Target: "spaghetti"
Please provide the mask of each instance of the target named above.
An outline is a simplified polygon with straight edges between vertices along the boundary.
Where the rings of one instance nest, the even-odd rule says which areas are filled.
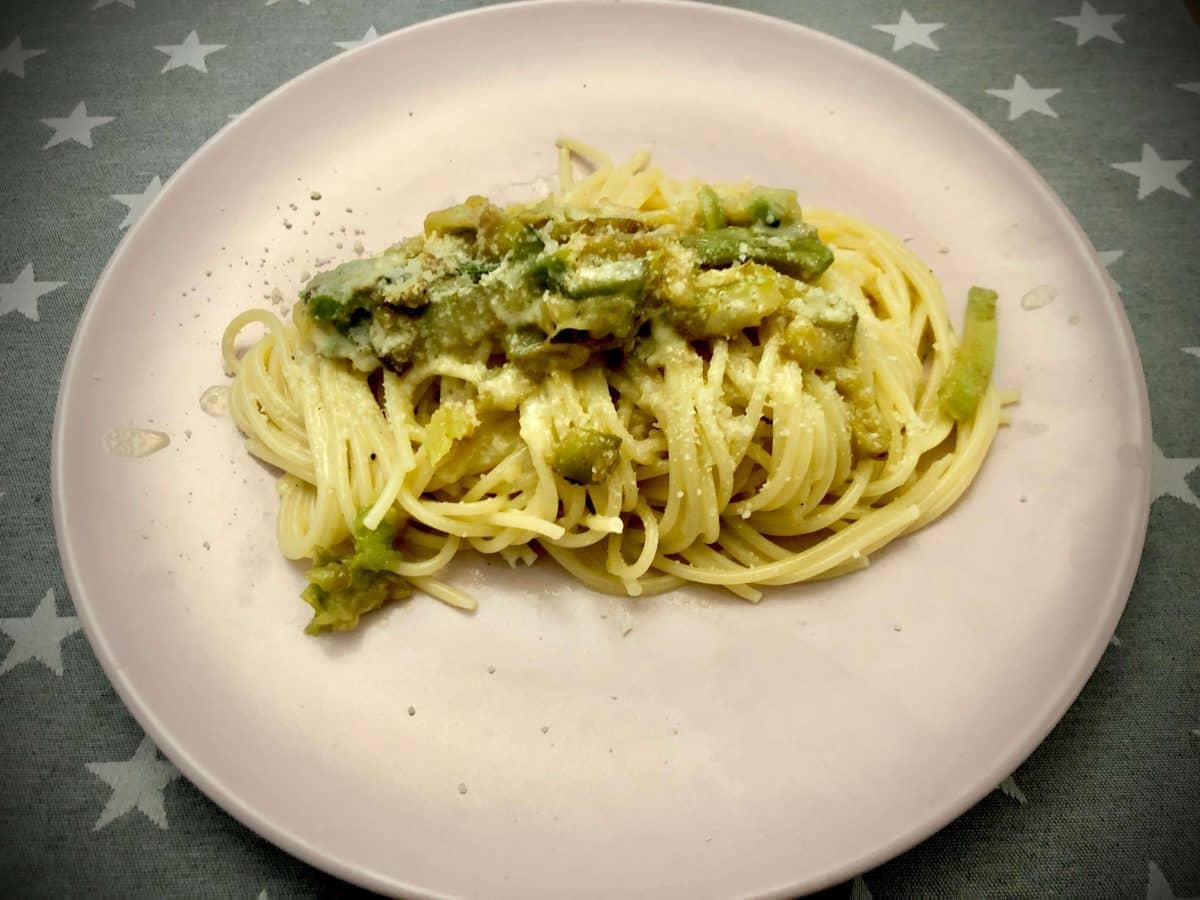
[[[721,587],[748,601],[760,600],[763,588],[840,575],[865,567],[872,552],[938,518],[963,494],[979,471],[1001,419],[1001,398],[988,382],[991,360],[956,418],[944,402],[959,345],[938,282],[924,264],[890,235],[849,215],[795,207],[788,192],[669,179],[642,152],[622,165],[586,145],[560,141],[560,191],[549,199],[500,211],[477,202],[431,215],[424,235],[310,285],[288,324],[266,310],[245,311],[229,324],[221,344],[226,367],[234,375],[229,406],[250,453],[280,470],[278,540],[285,557],[316,559],[306,599],[316,609],[310,632],[353,627],[363,612],[406,594],[410,585],[457,607],[474,608],[475,600],[437,576],[466,548],[528,565],[541,550],[580,582],[599,591],[631,596],[662,592],[690,582]],[[465,297],[475,304],[439,331],[429,324]],[[234,340],[252,322],[266,333],[241,356]],[[591,165],[590,175],[574,177],[575,157]],[[729,260],[719,244],[731,235],[738,243]]]

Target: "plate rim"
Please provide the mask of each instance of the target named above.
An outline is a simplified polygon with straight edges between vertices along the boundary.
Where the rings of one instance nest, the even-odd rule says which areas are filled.
[[[452,896],[347,860],[302,837],[231,790],[166,729],[118,664],[95,612],[74,553],[69,527],[70,513],[62,489],[67,479],[64,434],[82,378],[77,365],[108,282],[150,217],[144,215],[123,235],[100,273],[79,316],[60,375],[52,429],[50,463],[52,510],[57,551],[68,593],[94,655],[128,712],[159,749],[205,796],[242,825],[298,859],[347,882],[389,894],[442,900]],[[708,0],[516,0],[437,16],[382,34],[372,43],[335,55],[278,85],[203,142],[169,177],[149,209],[157,208],[212,148],[278,96],[384,41],[407,41],[424,31],[458,27],[463,20],[520,14],[531,8],[554,6],[596,9],[629,7],[715,17],[770,26],[828,44],[927,95],[963,125],[973,129],[1011,160],[1039,196],[1066,235],[1088,253],[1091,277],[1116,313],[1117,341],[1133,371],[1137,398],[1135,427],[1147,451],[1153,442],[1147,385],[1136,340],[1123,302],[1107,277],[1089,237],[1064,201],[1030,162],[998,132],[952,96],[889,59],[829,33],[770,14],[724,6]],[[1140,467],[1137,514],[1118,565],[1114,566],[1098,622],[1100,639],[1082,647],[1050,695],[1052,700],[998,756],[993,769],[1013,773],[1048,737],[1080,694],[1099,663],[1128,602],[1143,551],[1150,513],[1150,460]],[[784,898],[840,883],[905,853],[962,815],[996,787],[993,770],[982,771],[952,802],[943,802],[917,816],[907,829],[836,864],[764,889],[755,896]]]

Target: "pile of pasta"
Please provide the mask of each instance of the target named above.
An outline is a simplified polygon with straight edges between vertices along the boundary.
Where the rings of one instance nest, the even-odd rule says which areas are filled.
[[[486,362],[448,357],[383,371],[375,382],[342,360],[321,356],[296,325],[263,310],[248,311],[232,321],[223,339],[224,364],[233,375],[230,409],[251,453],[280,470],[278,542],[287,558],[315,557],[387,522],[394,556],[385,568],[400,580],[452,605],[473,609],[476,600],[438,575],[464,549],[529,564],[542,552],[590,589],[630,596],[659,593],[689,583],[719,587],[755,602],[766,588],[840,575],[863,568],[876,550],[940,517],[968,489],[989,451],[1007,399],[989,385],[970,416],[957,420],[938,400],[960,340],[951,326],[941,288],[929,269],[900,242],[875,226],[838,212],[805,208],[804,216],[835,255],[817,284],[851,302],[858,316],[854,361],[877,410],[883,452],[855,452],[849,410],[835,378],[790,359],[770,329],[698,341],[667,338],[652,362],[631,360],[616,368],[596,362],[568,371],[551,371],[510,411],[489,414],[481,425],[451,439],[432,425],[444,403],[477,399],[487,375]],[[642,152],[620,165],[595,148],[563,140],[557,203],[573,209],[631,210],[656,228],[694,221],[701,182],[669,178]],[[595,484],[572,483],[550,465],[555,441],[577,426],[619,437],[619,455],[607,476]],[[234,340],[251,322],[265,326],[261,339],[240,354]],[[489,459],[486,470],[466,472],[462,459]],[[591,173],[575,177],[579,162]]]

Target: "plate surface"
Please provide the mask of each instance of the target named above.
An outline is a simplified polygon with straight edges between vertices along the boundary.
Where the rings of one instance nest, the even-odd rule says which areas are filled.
[[[768,18],[700,5],[600,3],[497,7],[397,32],[295,79],[228,126],[181,169],[116,252],[87,305],[63,376],[54,439],[55,519],[66,579],[94,650],[123,699],[162,750],[216,803],[285,849],[344,878],[390,893],[502,897],[787,895],[839,881],[913,845],[984,796],[1039,743],[1081,688],[1113,631],[1134,574],[1146,521],[1148,416],[1140,364],[1120,304],[1079,226],[1030,166],[992,132],[940,93],[886,62],[826,36]],[[756,607],[697,590],[630,603],[589,593],[549,566],[519,571],[467,560],[453,574],[480,597],[477,615],[461,615],[423,596],[374,617],[357,634],[306,638],[301,572],[276,552],[273,475],[246,455],[230,419],[206,414],[198,400],[207,386],[224,383],[216,342],[236,311],[294,295],[307,271],[417,231],[424,213],[478,191],[506,200],[544,192],[556,170],[552,140],[565,133],[624,155],[646,146],[670,173],[794,186],[804,203],[850,210],[907,239],[943,280],[956,322],[968,284],[989,284],[1002,294],[999,381],[1022,396],[973,489],[942,521],[880,553],[867,571],[833,582],[776,591]],[[170,434],[170,447],[142,459],[110,456],[102,438],[111,427],[150,427]],[[1026,311],[1020,298],[1043,284],[1055,288],[1053,303]]]

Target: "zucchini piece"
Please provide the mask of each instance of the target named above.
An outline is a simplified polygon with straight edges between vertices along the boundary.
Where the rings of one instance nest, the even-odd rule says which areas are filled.
[[[947,374],[939,387],[939,400],[942,410],[957,421],[964,423],[973,418],[980,402],[990,383],[995,358],[998,333],[996,318],[997,293],[989,289],[974,286],[969,289],[962,341],[956,351]]]
[[[555,445],[552,463],[554,471],[569,482],[580,485],[591,485],[600,483],[609,475],[620,459],[621,439],[614,435],[584,427],[575,427],[568,431]]]

